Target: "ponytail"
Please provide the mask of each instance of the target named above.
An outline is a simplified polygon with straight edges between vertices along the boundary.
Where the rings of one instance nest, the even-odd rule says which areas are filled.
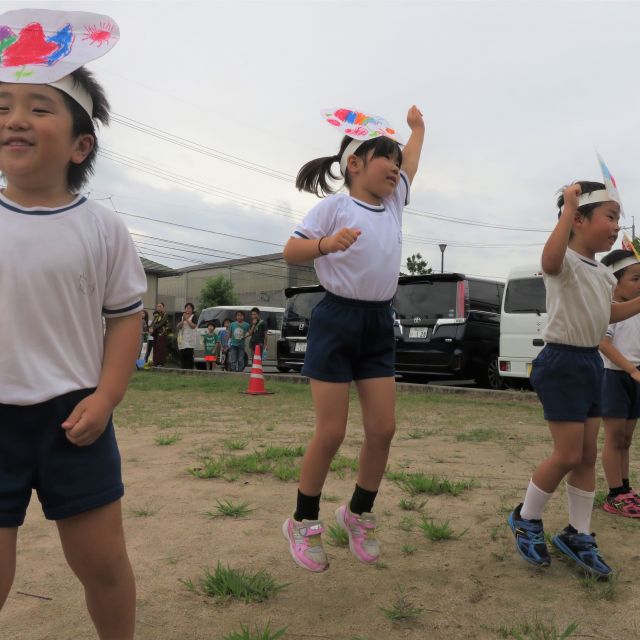
[[[336,190],[329,183],[329,179],[334,180],[339,180],[342,176],[333,174],[331,168],[334,163],[339,162],[340,156],[335,156],[323,157],[312,160],[306,163],[300,170],[296,178],[296,188],[301,191],[309,192],[321,197],[333,194]]]

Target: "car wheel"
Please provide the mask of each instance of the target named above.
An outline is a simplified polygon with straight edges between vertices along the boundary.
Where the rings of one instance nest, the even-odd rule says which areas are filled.
[[[498,359],[497,354],[492,354],[486,362],[480,374],[476,379],[477,383],[481,386],[493,390],[503,390],[506,386],[502,377],[499,372]]]
[[[287,367],[277,366],[277,370],[281,373],[287,373],[291,370]]]

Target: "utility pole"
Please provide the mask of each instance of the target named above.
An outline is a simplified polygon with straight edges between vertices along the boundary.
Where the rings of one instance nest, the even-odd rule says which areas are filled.
[[[447,246],[447,244],[439,244],[439,246],[441,253],[441,273],[445,272],[444,271],[444,253]]]

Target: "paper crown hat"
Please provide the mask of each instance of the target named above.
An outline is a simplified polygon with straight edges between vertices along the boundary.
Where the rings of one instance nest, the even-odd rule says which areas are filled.
[[[345,108],[325,109],[321,112],[326,122],[347,136],[354,138],[346,147],[340,159],[340,169],[343,176],[345,175],[347,160],[365,141],[381,136],[388,137],[402,145],[403,141],[394,128],[390,126],[386,119],[379,116],[366,115],[366,113]]]
[[[605,189],[601,189],[585,194],[580,195],[578,201],[580,206],[611,201],[618,203],[620,210],[620,215],[624,215],[623,207],[615,179],[609,170],[601,155],[596,151],[597,157],[602,173]]]
[[[0,82],[50,85],[66,93],[79,103],[92,118],[93,106],[90,94],[68,75],[85,64],[107,53],[119,40],[119,30],[117,24],[108,16],[94,13],[37,9],[19,9],[0,14]]]

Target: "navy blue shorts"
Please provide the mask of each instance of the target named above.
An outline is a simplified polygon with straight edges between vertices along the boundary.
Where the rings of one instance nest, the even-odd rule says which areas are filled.
[[[602,380],[604,366],[597,347],[578,347],[548,343],[533,361],[530,381],[542,403],[545,421],[583,422],[589,417],[601,417],[601,403]]]
[[[607,418],[623,418],[629,420],[635,420],[640,418],[640,383],[636,382],[630,375],[623,371],[609,369],[605,369],[602,390],[602,417]]]
[[[0,527],[17,527],[23,523],[33,488],[37,493],[46,518],[53,520],[63,519],[105,505],[121,498],[124,492],[121,474],[120,456],[111,419],[102,435],[91,446],[79,447],[69,442],[61,425],[79,401],[94,391],[90,389],[71,392],[36,405],[24,406],[0,404]]]
[[[364,301],[347,299],[327,292],[324,297],[314,308],[311,315],[304,363],[302,374],[311,378],[324,381],[340,383],[363,379],[395,376],[395,342],[391,301]]]

